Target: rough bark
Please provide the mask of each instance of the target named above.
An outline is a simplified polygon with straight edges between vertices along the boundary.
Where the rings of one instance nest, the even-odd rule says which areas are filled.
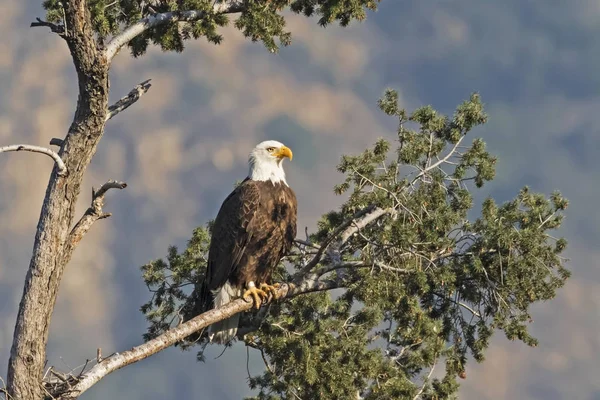
[[[59,170],[55,167],[50,177],[37,228],[32,256],[26,278],[15,327],[8,369],[7,384],[9,396],[14,400],[39,400],[43,398],[42,374],[46,359],[46,349],[50,322],[63,272],[80,238],[79,233],[85,233],[88,221],[101,218],[94,213],[85,215],[83,223],[71,229],[74,219],[74,211],[84,173],[96,151],[97,145],[103,134],[105,122],[117,113],[135,102],[149,87],[147,81],[141,84],[133,98],[127,98],[123,104],[117,104],[115,109],[108,109],[109,82],[108,73],[112,58],[127,42],[151,27],[179,20],[198,20],[204,13],[192,11],[176,15],[172,13],[144,19],[115,38],[105,51],[100,49],[94,37],[89,10],[85,0],[64,0],[63,4],[65,12],[64,27],[39,20],[31,26],[48,26],[66,41],[70,50],[78,77],[79,92],[77,106],[73,121],[65,138],[53,140],[53,144],[61,146],[58,154],[64,163]],[[215,5],[215,10],[230,13],[240,11],[238,1],[228,1]]]
[[[73,220],[75,206],[84,172],[96,150],[96,146],[103,133],[109,93],[108,64],[104,55],[98,50],[93,34],[86,2],[82,0],[64,1],[68,35],[66,39],[76,68],[79,85],[79,95],[74,119],[59,152],[68,172],[67,176],[59,176],[55,167],[50,177],[37,228],[32,256],[26,278],[17,318],[8,369],[8,393],[14,400],[38,400],[44,398],[41,382],[46,356],[46,349],[50,322],[61,278],[66,264],[71,257],[73,248],[65,252],[65,242],[68,237]]]

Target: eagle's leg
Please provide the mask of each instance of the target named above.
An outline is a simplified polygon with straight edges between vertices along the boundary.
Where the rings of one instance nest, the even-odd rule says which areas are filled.
[[[258,309],[260,308],[262,302],[267,300],[269,296],[266,292],[262,290],[262,286],[260,289],[255,286],[254,282],[251,281],[247,283],[247,290],[244,292],[243,297],[245,300],[248,296],[252,296],[254,303],[255,308]]]
[[[261,283],[260,285],[260,289],[270,294],[271,294],[272,298],[277,299],[279,298],[278,291],[281,285],[280,283],[274,283],[273,285],[269,285],[265,283]]]

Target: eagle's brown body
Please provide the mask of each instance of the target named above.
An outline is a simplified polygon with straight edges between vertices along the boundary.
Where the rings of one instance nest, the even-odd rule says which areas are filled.
[[[251,281],[258,287],[262,283],[269,283],[273,270],[290,249],[296,234],[297,204],[294,192],[284,182],[258,181],[247,178],[225,199],[219,211],[214,224],[209,252],[206,278],[202,289],[204,310],[212,309],[217,304],[224,303],[239,295]],[[233,318],[211,326],[211,331],[217,333],[216,342],[221,343],[229,340],[237,327],[238,318]]]

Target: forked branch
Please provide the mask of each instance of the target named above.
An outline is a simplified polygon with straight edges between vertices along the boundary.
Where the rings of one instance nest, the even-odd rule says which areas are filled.
[[[23,151],[34,152],[47,155],[52,158],[55,162],[57,166],[58,171],[58,175],[63,176],[67,175],[67,169],[62,159],[57,153],[50,149],[38,146],[29,145],[23,144],[18,144],[16,145],[12,145],[0,147],[0,153],[4,152],[19,151]]]
[[[111,189],[123,189],[127,187],[127,183],[110,180],[96,190],[92,187],[92,199],[91,204],[82,217],[72,230],[69,235],[65,250],[65,255],[69,257],[73,250],[89,230],[92,225],[95,221],[109,217],[113,214],[109,213],[104,213],[102,209],[106,192]]]
[[[411,183],[415,182],[424,175],[430,171],[438,167],[449,160],[451,157],[455,156],[455,154],[465,136],[462,136],[454,145],[453,147],[445,157],[439,160],[433,164],[424,169],[413,179]]]

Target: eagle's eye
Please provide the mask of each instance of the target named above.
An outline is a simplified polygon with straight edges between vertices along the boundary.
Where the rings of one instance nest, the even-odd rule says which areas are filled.
[[[273,147],[268,147],[266,150],[269,152],[272,152],[276,149]]]

